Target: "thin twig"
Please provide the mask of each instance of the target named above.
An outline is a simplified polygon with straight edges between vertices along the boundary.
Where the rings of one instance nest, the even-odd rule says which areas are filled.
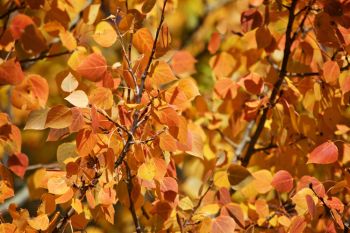
[[[53,54],[44,53],[38,56],[39,57],[31,58],[23,59],[19,61],[21,63],[19,64],[24,64],[29,62],[33,62],[44,59],[49,58],[57,57],[70,54],[73,52],[70,51],[65,51],[61,52]]]
[[[207,194],[211,189],[212,188],[214,183],[212,182],[214,181],[209,181],[209,185],[205,192],[203,194],[199,199],[197,204],[196,205],[192,210],[190,215],[186,220],[183,225],[183,229],[184,228],[188,225],[189,225],[189,224],[192,219],[194,215],[201,205],[203,200]]]
[[[136,101],[138,103],[140,103],[144,88],[145,84],[145,81],[147,76],[156,51],[158,38],[165,18],[165,11],[166,5],[168,0],[164,0],[163,8],[162,9],[161,18],[158,26],[153,44],[151,53],[146,67],[141,77],[141,81],[138,96],[137,94]]]
[[[132,216],[136,230],[137,233],[141,233],[142,231],[142,229],[138,218],[136,212],[133,200],[132,199],[132,188],[133,190],[132,178],[130,169],[126,162],[125,161],[125,165],[127,176],[127,186],[129,201],[130,206],[129,208],[132,215]]]

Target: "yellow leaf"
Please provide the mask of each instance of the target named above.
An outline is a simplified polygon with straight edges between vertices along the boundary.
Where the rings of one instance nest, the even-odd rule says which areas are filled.
[[[65,179],[62,177],[51,177],[48,181],[47,185],[49,193],[51,193],[57,195],[61,195],[65,193],[70,189],[67,184]]]
[[[270,171],[266,170],[259,170],[259,171],[252,173],[252,175],[254,178],[254,179],[253,183],[255,188],[259,193],[263,194],[269,192],[272,188],[271,184],[273,177]]]
[[[194,206],[192,200],[188,197],[184,197],[186,198],[182,198],[179,203],[178,205],[181,209],[186,211],[187,210],[192,210]]]
[[[37,230],[41,230],[42,231],[46,230],[49,226],[49,219],[47,215],[46,214],[42,214],[38,216],[27,220],[29,225],[33,228]]]
[[[113,45],[116,42],[117,38],[117,34],[115,30],[111,24],[105,21],[101,21],[96,27],[94,35],[92,36],[96,43],[103,47],[109,47]]]
[[[214,178],[214,182],[215,186],[219,188],[224,187],[228,188],[230,187],[230,183],[228,179],[228,175],[226,171],[219,171],[215,173]]]
[[[307,212],[308,208],[306,197],[307,195],[311,196],[315,204],[316,202],[317,204],[318,199],[315,195],[313,191],[309,188],[303,188],[292,197],[292,201],[296,204],[295,209],[297,211],[298,215],[303,215]]]
[[[64,47],[66,47],[69,51],[73,51],[77,46],[77,42],[73,34],[69,31],[61,31],[59,34],[60,39]]]
[[[83,212],[83,208],[82,204],[80,200],[76,198],[73,198],[72,201],[71,205],[74,210],[79,214]]]
[[[153,159],[149,160],[148,160],[140,166],[138,170],[138,174],[137,174],[139,178],[149,181],[152,181],[156,174],[156,168],[157,170],[155,163]]]

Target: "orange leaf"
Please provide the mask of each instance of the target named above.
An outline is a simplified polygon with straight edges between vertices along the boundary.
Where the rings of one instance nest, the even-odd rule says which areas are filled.
[[[210,40],[208,44],[208,50],[211,54],[215,54],[218,50],[220,47],[221,40],[221,36],[218,32],[214,32],[212,35]]]
[[[225,99],[227,96],[232,99],[236,98],[238,86],[233,80],[228,78],[223,78],[225,79],[220,79],[220,80],[216,82],[214,89],[220,98]]]
[[[340,75],[340,69],[338,64],[334,61],[326,61],[328,62],[324,63],[322,71],[323,73],[323,77],[327,84],[335,85],[336,84],[338,79]]]
[[[80,64],[77,69],[77,71],[80,75],[89,80],[95,82],[100,81],[104,76],[107,70],[107,64],[105,58],[100,54],[96,53],[92,53],[83,60]]]
[[[45,127],[47,127],[57,129],[65,128],[70,126],[72,122],[72,114],[71,109],[63,105],[58,105],[52,108],[51,108],[47,114],[47,118],[46,120]]]
[[[153,45],[153,40],[154,42],[151,32],[146,28],[142,28],[137,31],[136,32],[133,37],[133,41],[132,42],[137,51],[141,54],[150,55]]]
[[[211,228],[211,233],[235,233],[236,223],[231,217],[227,216],[219,216],[212,221]]]
[[[160,143],[159,145],[161,149],[167,151],[171,152],[175,152],[177,150],[177,146],[176,141],[171,135],[167,133],[164,133],[159,136]]]
[[[59,35],[60,39],[64,47],[65,47],[70,51],[71,51],[75,50],[77,46],[77,42],[73,34],[69,31],[63,31],[59,33]]]
[[[261,93],[263,90],[264,82],[262,78],[259,75],[252,73],[244,77],[242,81],[243,83],[244,88],[250,93],[257,95]]]
[[[107,88],[101,87],[97,87],[92,90],[89,96],[89,102],[94,105],[98,108],[106,110],[111,109],[113,105],[113,95],[111,90]]]
[[[152,73],[152,83],[159,88],[163,85],[171,82],[175,80],[177,80],[172,71],[170,67],[167,62],[162,61],[158,61],[160,62],[156,62]]]
[[[171,61],[171,66],[174,72],[179,75],[182,74],[191,74],[195,72],[195,64],[197,61],[190,52],[186,51],[177,51],[174,55]]]
[[[80,156],[85,157],[83,156],[87,156],[91,153],[97,142],[97,140],[96,136],[91,130],[87,129],[84,129],[79,131],[77,136],[76,139],[77,150],[78,150]]]
[[[49,219],[47,215],[45,214],[40,214],[42,215],[38,215],[38,216],[27,220],[29,225],[35,229],[38,230],[42,231],[46,230],[49,226]]]
[[[17,14],[16,16],[12,18],[10,25],[10,29],[12,36],[15,40],[19,39],[24,31],[25,28],[29,25],[34,24],[34,22],[31,17],[28,16],[24,14]]]
[[[103,47],[109,47],[113,45],[116,42],[117,38],[117,34],[111,24],[105,21],[101,21],[103,22],[98,23],[96,27],[94,35],[92,36],[96,43]]]
[[[11,59],[5,62],[0,65],[0,85],[5,85],[7,84],[16,85],[23,81],[24,77],[24,75],[21,67],[19,62],[16,62],[15,59]]]
[[[62,177],[51,177],[48,181],[47,185],[48,189],[48,192],[56,195],[60,195],[64,194],[68,192],[70,188],[68,186],[65,179]]]
[[[331,141],[328,141],[322,144],[317,147],[310,153],[309,158],[307,163],[324,164],[330,164],[336,162],[338,159],[338,149],[336,145]]]
[[[47,101],[49,93],[49,89],[48,85],[47,80],[42,77],[38,75],[29,75],[26,79],[14,88],[12,92],[12,96],[11,100],[13,105],[18,108],[30,110],[38,109],[40,107],[44,107]]]
[[[293,178],[290,174],[290,173],[284,170],[279,170],[274,176],[272,180],[271,185],[279,192],[289,192],[293,187]]]

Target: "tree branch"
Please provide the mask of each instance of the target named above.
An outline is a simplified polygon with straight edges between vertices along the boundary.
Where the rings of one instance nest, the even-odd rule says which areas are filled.
[[[168,0],[164,0],[163,8],[162,9],[161,18],[158,26],[153,44],[151,53],[146,67],[141,77],[141,81],[139,91],[139,93],[136,98],[136,102],[139,103],[140,103],[142,96],[143,91],[144,89],[145,81],[149,71],[151,64],[153,60],[154,55],[156,51],[157,43],[160,32],[165,18],[165,11],[166,5]]]
[[[292,35],[293,25],[295,18],[294,11],[295,11],[298,0],[293,0],[290,7],[287,27],[286,34],[286,38],[283,58],[281,68],[278,79],[275,84],[272,91],[271,95],[269,99],[269,107],[264,108],[262,115],[255,131],[248,145],[247,151],[245,155],[242,159],[242,165],[247,166],[252,156],[255,152],[255,146],[264,128],[268,113],[270,109],[274,104],[281,86],[284,80],[285,76],[287,72],[287,66],[289,58],[291,51],[291,47],[295,38]]]
[[[132,216],[136,230],[137,233],[141,233],[142,231],[140,223],[136,213],[135,207],[132,198],[132,188],[133,190],[132,178],[130,169],[127,163],[125,161],[125,165],[127,174],[127,185],[129,201],[130,206],[129,209],[132,215]]]
[[[32,62],[40,60],[47,58],[52,58],[61,56],[73,53],[69,51],[64,51],[62,52],[61,52],[53,54],[44,53],[38,56],[39,57],[31,58],[23,59],[19,61],[21,65],[26,64],[24,63]]]

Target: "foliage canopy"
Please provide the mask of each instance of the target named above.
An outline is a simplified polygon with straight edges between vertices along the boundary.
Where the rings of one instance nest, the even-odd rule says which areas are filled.
[[[348,232],[350,225],[350,137],[350,98],[349,54],[350,50],[350,0],[139,0],[1,0],[0,5],[0,194],[0,232],[101,232],[106,231],[129,232],[228,232]]]

